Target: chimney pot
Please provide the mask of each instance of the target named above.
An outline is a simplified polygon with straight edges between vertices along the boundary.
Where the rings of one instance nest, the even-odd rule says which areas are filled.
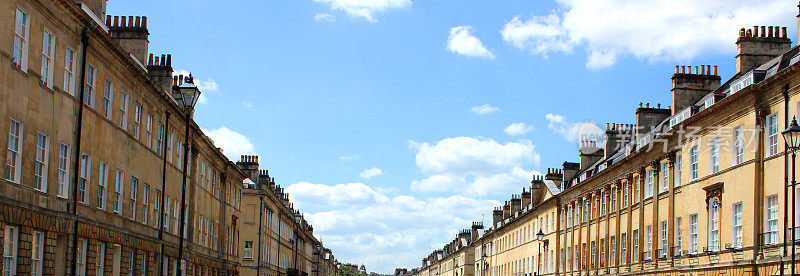
[[[119,16],[114,16],[114,20],[113,25],[115,27],[119,26]]]
[[[752,32],[752,36],[754,37],[758,37],[759,35],[759,27],[757,26],[753,26]]]
[[[766,37],[766,26],[760,26],[761,30],[760,32],[761,36],[762,37]]]
[[[646,103],[645,106],[647,108],[649,108],[649,103]]]
[[[170,66],[171,68],[171,54],[167,54],[167,66]]]
[[[126,27],[127,25],[127,20],[125,16],[122,16],[121,19],[121,24],[120,26],[122,27]]]
[[[677,64],[675,67],[675,74],[678,74],[679,72],[679,67]]]
[[[134,27],[134,16],[128,16],[128,27]]]
[[[606,130],[609,130],[609,123],[606,123]]]
[[[781,30],[782,30],[782,34],[781,37],[783,38],[787,38],[787,27],[782,27]]]
[[[157,65],[159,64],[159,57],[157,56],[156,55],[154,63]]]
[[[717,67],[715,64],[713,67],[713,75],[717,75]]]
[[[167,65],[166,64],[166,60],[165,56],[166,58],[165,54],[162,54],[161,57],[161,61],[160,65],[163,66]]]
[[[745,36],[748,37],[752,37],[752,31],[751,29],[747,29],[746,32]]]
[[[153,54],[149,54],[148,63],[148,65],[153,65]]]
[[[700,73],[701,75],[705,75],[705,70],[706,72],[705,67],[706,69],[705,65],[701,65],[703,66],[699,66],[701,67],[701,71]]]
[[[178,86],[179,85],[178,82],[178,76],[173,76],[173,84],[174,86]],[[240,160],[242,160],[241,158]],[[243,156],[242,157],[243,159]]]
[[[639,104],[639,108],[642,108],[643,104],[641,101]]]
[[[112,21],[112,17],[111,15],[107,15],[106,18],[106,24],[107,26],[111,26]]]
[[[147,28],[147,18],[148,17],[144,16],[142,18],[142,28]]]
[[[746,33],[745,30],[745,28],[741,28],[739,32],[739,37],[744,37]]]
[[[660,110],[661,106],[659,102],[657,105],[657,109],[658,107]]]

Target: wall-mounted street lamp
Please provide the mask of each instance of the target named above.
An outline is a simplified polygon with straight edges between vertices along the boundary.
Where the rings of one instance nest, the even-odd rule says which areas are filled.
[[[794,117],[788,128],[781,132],[786,143],[787,150],[791,152],[792,158],[791,166],[792,170],[791,172],[792,176],[791,180],[792,206],[791,210],[796,210],[796,190],[795,170],[796,152],[800,147],[800,127]],[[791,250],[792,260],[795,260],[795,251],[796,236],[795,234],[797,225],[796,224],[796,216],[792,219],[791,236]],[[795,275],[795,261],[791,261],[791,275]]]
[[[182,183],[181,194],[180,217],[180,227],[178,231],[180,232],[178,261],[179,259],[178,271],[177,275],[182,275],[181,271],[185,269],[185,264],[183,260],[183,255],[185,228],[185,196],[187,177],[189,146],[189,128],[194,108],[200,96],[201,92],[194,83],[192,75],[191,74],[184,79],[182,83],[178,83],[176,82],[173,88],[173,93],[178,93],[185,112],[185,129],[183,149]]]

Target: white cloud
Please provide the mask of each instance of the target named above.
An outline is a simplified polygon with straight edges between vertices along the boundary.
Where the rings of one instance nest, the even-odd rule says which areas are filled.
[[[522,168],[526,166],[538,166],[540,162],[540,157],[533,144],[527,140],[502,144],[490,139],[479,139],[468,137],[445,138],[435,144],[410,142],[411,147],[417,151],[415,161],[422,173],[428,175],[426,179],[412,181],[411,189],[416,191],[433,192],[452,192],[456,194],[475,196],[485,196],[491,194],[506,194],[526,186],[534,172]]]
[[[491,51],[487,49],[479,39],[472,34],[473,28],[470,26],[459,26],[451,28],[449,34],[447,42],[447,50],[453,53],[465,56],[492,59],[496,57]]]
[[[323,21],[328,21],[326,22],[334,21],[333,15],[329,13],[317,13],[315,16],[315,20],[318,21],[322,22]]]
[[[377,192],[368,186],[362,183],[354,183],[340,184],[332,186],[321,184],[316,184],[305,182],[300,182],[291,185],[285,189],[289,194],[291,201],[304,206],[314,205],[315,206],[337,206],[360,205],[372,204],[389,201],[387,197]]]
[[[358,18],[361,18],[370,22],[378,22],[374,15],[394,9],[409,8],[412,4],[412,0],[314,0],[315,2],[320,3],[327,4],[331,10],[339,10],[344,12],[350,16]]]
[[[341,161],[342,160],[347,161],[351,160],[355,160],[360,158],[359,155],[355,154],[351,155],[343,155],[339,157]]]
[[[338,258],[357,263],[366,263],[368,270],[389,273],[396,267],[408,267],[417,265],[420,259],[434,249],[441,248],[442,243],[452,240],[459,229],[469,228],[472,221],[481,219],[481,214],[490,212],[492,207],[500,204],[492,200],[481,200],[457,195],[424,199],[401,195],[390,198],[381,196],[381,201],[306,214],[306,218],[314,225],[316,235],[322,239],[326,246],[332,248]]]
[[[738,37],[738,28],[759,25],[771,25],[794,26],[794,4],[790,1],[780,0],[746,1],[662,0],[646,1],[605,0],[557,0],[559,6],[548,15],[540,16],[531,16],[526,19],[516,16],[507,22],[500,32],[504,40],[514,47],[547,57],[549,53],[569,53],[581,46],[587,57],[586,67],[592,69],[613,66],[621,56],[629,56],[648,61],[689,61],[703,53],[734,53],[735,48],[733,44]]]
[[[253,107],[253,104],[251,102],[247,101],[242,101],[242,105],[246,108],[248,108],[248,109]]]
[[[603,138],[602,137],[605,132],[595,122],[572,122],[566,119],[563,115],[549,113],[545,115],[548,122],[548,128],[554,132],[561,135],[565,140],[577,143],[578,140],[590,139],[601,142]]]
[[[534,127],[521,122],[519,123],[513,123],[509,125],[505,128],[503,129],[504,133],[511,136],[515,136],[522,135],[534,130]]]
[[[471,108],[471,112],[481,115],[486,114],[488,114],[500,111],[500,108],[492,106],[487,103],[485,104],[480,106],[476,106]]]
[[[369,179],[374,177],[383,175],[384,173],[381,169],[376,167],[371,167],[373,168],[363,170],[363,171],[359,173],[359,176],[364,179]]]
[[[238,160],[241,155],[251,155],[255,154],[254,146],[247,137],[235,131],[231,130],[224,126],[218,127],[220,128],[210,130],[206,129],[201,130],[214,142],[215,146],[222,148],[224,155],[228,157],[231,160]]]

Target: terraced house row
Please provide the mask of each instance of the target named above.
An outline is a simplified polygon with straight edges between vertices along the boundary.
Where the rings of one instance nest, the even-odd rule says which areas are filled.
[[[332,263],[332,254],[313,237],[310,226],[277,190],[263,197],[270,201],[268,217],[259,217],[264,223],[253,223],[248,197],[253,179],[270,184],[264,187],[275,187],[274,182],[260,179],[246,168],[227,159],[191,118],[182,102],[184,91],[196,89],[192,76],[173,76],[172,56],[148,54],[148,25],[146,16],[106,16],[106,0],[8,0],[0,3],[0,128],[8,133],[0,136],[4,163],[0,183],[0,234],[3,257],[3,275],[254,275],[249,269],[254,243],[248,237],[265,231],[264,238],[274,243],[257,252],[266,258],[259,275],[296,274],[329,275],[320,273],[326,261]]]
[[[671,104],[639,104],[632,122],[608,123],[601,139],[590,135],[581,137],[578,162],[565,162],[558,168],[550,168],[544,176],[535,176],[529,186],[494,210],[492,225],[469,239],[465,236],[432,253],[412,273],[425,276],[444,275],[639,275],[652,274],[675,275],[790,275],[795,242],[800,242],[800,220],[799,202],[788,183],[790,154],[781,133],[800,109],[800,48],[791,46],[786,27],[756,26],[740,29],[737,41],[736,74],[723,82],[714,65],[676,66],[671,88],[661,90],[671,94]]]

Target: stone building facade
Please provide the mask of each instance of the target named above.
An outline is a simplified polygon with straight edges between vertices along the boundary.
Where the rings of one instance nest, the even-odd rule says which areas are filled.
[[[800,47],[791,45],[785,27],[758,26],[740,29],[737,42],[736,75],[722,82],[715,65],[677,66],[672,77],[672,106],[639,104],[632,123],[608,123],[602,141],[590,136],[582,137],[578,163],[564,162],[561,168],[552,169],[542,178],[535,176],[530,186],[493,211],[493,226],[470,244],[474,248],[475,276],[508,275],[780,275],[782,266],[788,276],[791,257],[792,225],[799,227],[800,211],[792,208],[792,188],[786,188],[789,169],[785,143],[780,133],[800,109]],[[427,268],[438,268],[439,264],[429,256],[423,262],[419,275],[439,275]],[[800,233],[794,234],[800,243]]]
[[[289,196],[280,185],[275,184],[275,179],[270,177],[268,170],[260,170],[258,156],[242,156],[240,160],[236,163],[247,176],[243,181],[244,192],[242,200],[242,226],[241,238],[242,242],[241,275],[293,275],[334,276],[338,274],[334,264],[335,260],[331,250],[323,247],[322,243],[313,236],[313,228],[289,200]]]
[[[180,265],[187,275],[237,275],[240,269],[243,180],[248,176],[224,155],[192,120],[189,125],[190,143],[183,144],[186,114],[173,88],[194,84],[190,76],[173,77],[172,55],[148,55],[148,26],[146,17],[106,15],[105,0],[70,1],[66,0],[10,0],[0,2],[0,121],[3,167],[0,183],[0,228],[4,275],[173,275]],[[183,157],[189,158],[184,201],[182,197]],[[184,237],[183,262],[178,262],[180,235]],[[184,226],[180,232],[181,205],[185,207]]]

